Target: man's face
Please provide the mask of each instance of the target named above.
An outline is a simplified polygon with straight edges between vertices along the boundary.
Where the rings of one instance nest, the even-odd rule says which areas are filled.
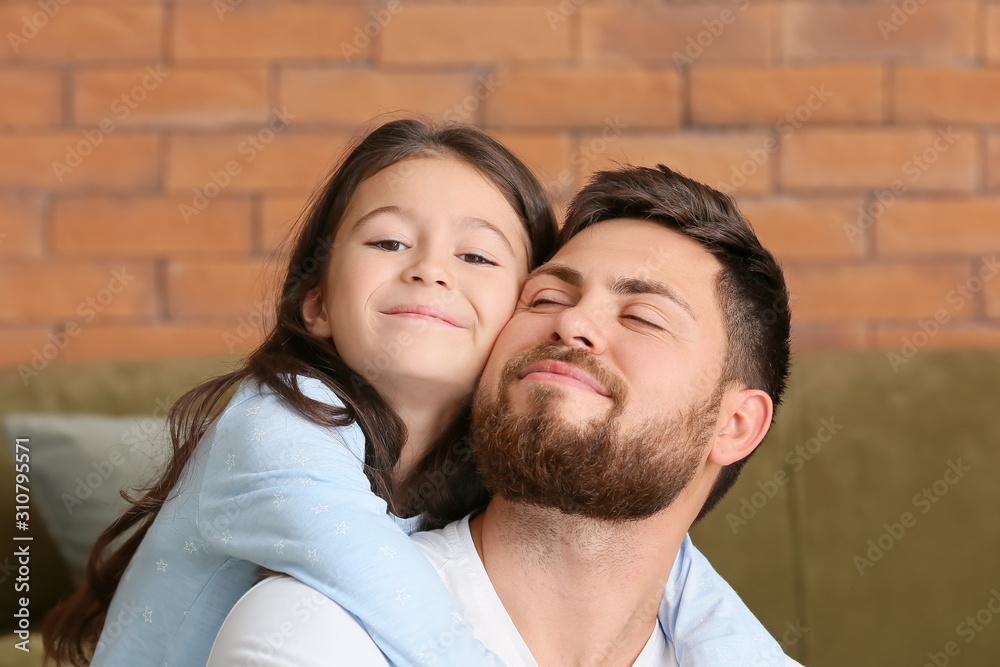
[[[719,400],[719,379],[726,338],[714,286],[720,264],[697,243],[656,223],[634,219],[602,222],[573,237],[550,262],[529,276],[514,314],[498,338],[479,386],[473,414],[474,447],[487,486],[498,495],[606,519],[640,519],[668,506],[703,464],[715,429]]]

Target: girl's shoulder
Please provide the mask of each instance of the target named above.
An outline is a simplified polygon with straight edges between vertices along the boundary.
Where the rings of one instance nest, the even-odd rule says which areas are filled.
[[[248,404],[253,403],[279,406],[286,410],[293,410],[276,391],[270,386],[251,378],[243,381],[239,386],[226,408],[227,412]],[[296,375],[291,379],[301,394],[313,400],[329,405],[341,408],[345,407],[343,400],[321,381],[317,379],[302,375]]]

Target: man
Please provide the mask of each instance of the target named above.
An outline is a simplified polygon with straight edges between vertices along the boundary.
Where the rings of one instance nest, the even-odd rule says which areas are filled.
[[[515,314],[497,340],[477,391],[473,414],[472,444],[482,478],[493,497],[483,513],[415,537],[450,588],[477,636],[508,665],[560,665],[783,664],[786,660],[763,630],[710,643],[713,654],[700,653],[697,644],[679,656],[657,619],[658,610],[679,636],[704,630],[726,614],[726,609],[704,609],[695,598],[661,609],[661,598],[687,573],[672,570],[679,551],[694,548],[685,535],[692,524],[719,502],[767,431],[785,385],[788,366],[788,296],[780,269],[728,197],[660,166],[599,173],[571,204],[556,256],[529,276]],[[210,664],[319,664],[333,655],[345,664],[386,664],[366,633],[342,609],[296,582],[278,579],[263,583],[236,606],[219,635]],[[450,637],[430,638],[427,653],[414,661],[431,662]],[[455,633],[469,630],[456,619]]]

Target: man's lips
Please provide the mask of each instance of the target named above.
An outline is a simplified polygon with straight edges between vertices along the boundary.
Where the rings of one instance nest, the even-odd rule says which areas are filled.
[[[536,380],[551,381],[569,386],[575,386],[585,388],[604,396],[609,396],[608,391],[590,375],[575,365],[550,359],[533,362],[519,374],[519,379],[524,379],[531,375],[536,375]]]
[[[435,320],[454,327],[461,328],[458,323],[443,312],[437,309],[429,307],[416,305],[404,305],[395,307],[382,311],[383,314]]]

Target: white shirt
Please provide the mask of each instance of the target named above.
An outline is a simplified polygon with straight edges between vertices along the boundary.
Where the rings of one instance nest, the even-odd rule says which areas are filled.
[[[217,637],[207,667],[255,666],[288,667],[317,667],[336,664],[388,667],[388,663],[369,635],[381,631],[377,626],[366,630],[338,604],[297,580],[285,576],[266,579],[244,595],[229,614]],[[412,537],[428,558],[455,599],[477,638],[509,667],[538,667],[497,595],[475,548],[467,517],[440,530],[415,533]],[[653,628],[649,639],[635,662],[633,667],[677,667],[673,649],[658,623]],[[414,656],[414,662],[435,663],[432,648],[426,655]],[[452,628],[455,633],[466,631],[467,627],[457,622]],[[449,636],[435,638],[442,645],[449,644]],[[399,595],[401,604],[405,604],[406,596],[403,590]]]

